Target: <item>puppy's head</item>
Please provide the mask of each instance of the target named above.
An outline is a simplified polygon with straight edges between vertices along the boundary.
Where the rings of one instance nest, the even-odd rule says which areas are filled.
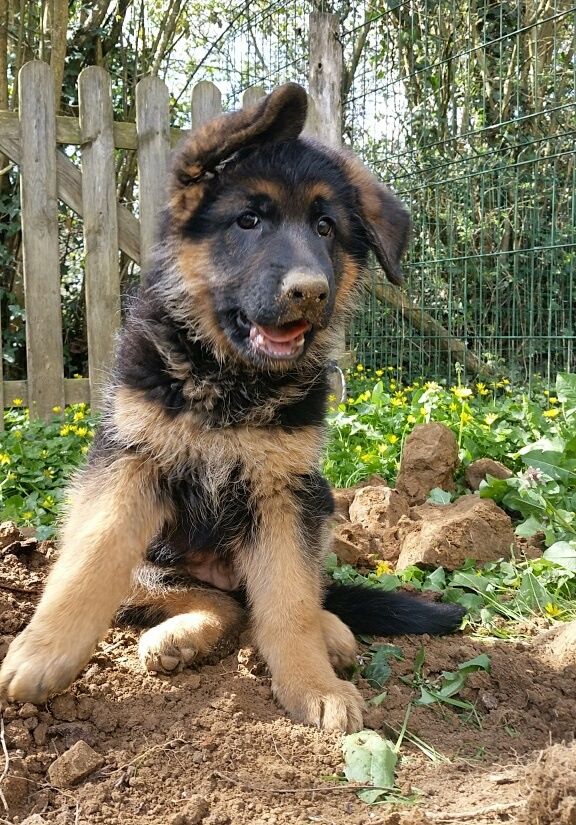
[[[171,174],[168,222],[179,277],[189,295],[195,328],[220,359],[237,357],[257,368],[281,370],[295,363],[326,356],[332,344],[331,330],[337,327],[351,305],[354,292],[370,251],[374,251],[389,279],[397,284],[401,278],[399,262],[407,242],[409,221],[406,211],[354,156],[299,137],[306,115],[306,93],[300,86],[287,83],[253,107],[214,119],[191,136],[177,155]]]

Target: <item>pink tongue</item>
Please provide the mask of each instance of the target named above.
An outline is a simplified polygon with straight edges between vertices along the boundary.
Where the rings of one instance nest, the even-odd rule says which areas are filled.
[[[310,324],[306,321],[301,321],[281,327],[275,327],[255,325],[267,338],[275,343],[282,343],[289,342],[298,338],[310,329]]]

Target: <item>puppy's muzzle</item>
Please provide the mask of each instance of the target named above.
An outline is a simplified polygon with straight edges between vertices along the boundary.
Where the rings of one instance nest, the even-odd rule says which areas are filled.
[[[292,318],[303,318],[313,324],[317,323],[324,317],[329,295],[329,284],[326,276],[315,271],[304,269],[290,270],[284,277],[280,286],[280,302],[284,316]]]

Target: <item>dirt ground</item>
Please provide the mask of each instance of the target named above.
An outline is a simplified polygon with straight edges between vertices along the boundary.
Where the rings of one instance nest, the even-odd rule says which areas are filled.
[[[222,661],[171,677],[153,677],[142,672],[135,651],[136,633],[113,628],[73,688],[41,707],[10,705],[4,708],[0,760],[0,823],[73,825],[77,823],[191,825],[322,823],[357,825],[418,825],[445,823],[544,825],[576,825],[576,749],[573,745],[576,699],[576,665],[561,661],[549,662],[537,637],[513,643],[472,640],[461,634],[440,640],[423,637],[426,653],[425,675],[435,675],[485,651],[492,657],[492,674],[472,674],[465,695],[475,702],[481,727],[465,722],[449,709],[436,706],[413,709],[408,728],[443,756],[436,764],[406,741],[397,778],[403,794],[416,796],[413,804],[368,806],[357,799],[354,790],[333,779],[342,770],[341,737],[291,723],[271,697],[269,677],[244,635],[237,650]],[[0,563],[0,653],[30,618],[47,565],[45,549],[26,542],[8,547]],[[366,726],[395,738],[390,729],[400,729],[413,690],[399,678],[410,675],[421,640],[404,636],[397,641],[407,658],[394,664],[385,702],[366,713]],[[49,783],[47,769],[55,759],[81,739],[101,755],[104,765],[74,787],[60,790]],[[367,700],[375,693],[362,679],[359,686]]]

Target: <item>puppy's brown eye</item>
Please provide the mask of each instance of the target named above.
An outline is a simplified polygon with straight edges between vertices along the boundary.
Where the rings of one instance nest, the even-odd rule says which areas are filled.
[[[330,218],[326,217],[321,217],[317,222],[316,226],[316,230],[319,235],[324,237],[329,236],[333,233],[334,223]]]
[[[245,212],[238,217],[236,222],[239,227],[246,230],[255,228],[260,222],[259,216],[252,212]]]

